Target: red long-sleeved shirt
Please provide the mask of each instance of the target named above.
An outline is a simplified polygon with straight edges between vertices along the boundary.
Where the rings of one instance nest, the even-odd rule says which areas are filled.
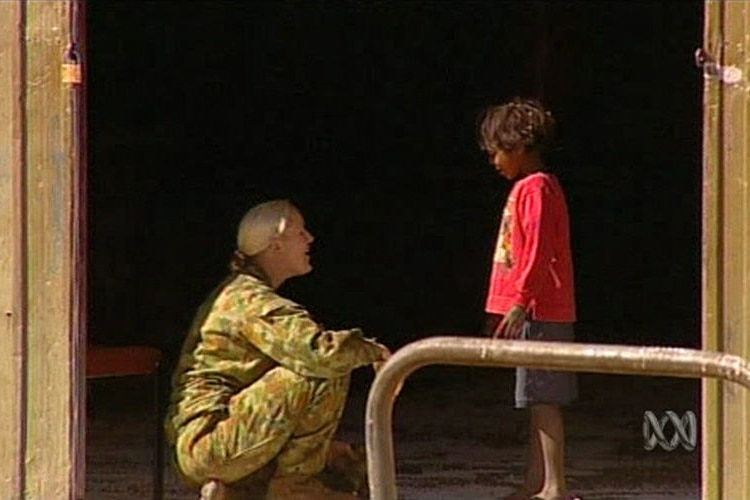
[[[568,210],[563,191],[556,177],[545,172],[537,172],[517,181],[511,191],[502,214],[500,229],[497,241],[485,310],[490,313],[505,314],[515,305],[523,306],[536,321],[573,322],[576,318],[572,259],[570,245]]]

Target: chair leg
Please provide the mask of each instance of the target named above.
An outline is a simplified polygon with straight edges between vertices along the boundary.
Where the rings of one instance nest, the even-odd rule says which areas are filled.
[[[154,418],[153,463],[153,475],[152,479],[153,483],[153,500],[162,500],[163,496],[164,446],[164,431],[163,427],[164,403],[163,399],[164,390],[162,386],[162,368],[160,364],[153,376],[154,381],[153,414]]]

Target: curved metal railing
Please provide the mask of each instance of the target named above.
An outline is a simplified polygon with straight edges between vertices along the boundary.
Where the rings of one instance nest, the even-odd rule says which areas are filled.
[[[568,371],[695,378],[711,377],[732,381],[750,389],[750,364],[741,357],[724,353],[680,348],[556,342],[505,340],[459,337],[433,337],[408,344],[394,353],[377,374],[369,392],[366,410],[366,443],[370,492],[372,500],[397,500],[397,492],[392,434],[392,411],[398,388],[411,373],[422,367],[435,364],[468,366],[525,367]]]

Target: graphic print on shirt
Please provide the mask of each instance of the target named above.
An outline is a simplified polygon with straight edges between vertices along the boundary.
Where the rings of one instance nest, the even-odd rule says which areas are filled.
[[[513,223],[513,216],[515,201],[515,197],[509,197],[503,211],[500,229],[496,245],[493,261],[496,263],[502,263],[505,268],[509,269],[513,267],[512,248],[511,231]]]

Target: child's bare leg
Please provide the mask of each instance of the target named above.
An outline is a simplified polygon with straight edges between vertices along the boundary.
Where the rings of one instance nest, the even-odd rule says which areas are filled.
[[[524,500],[535,499],[554,500],[562,497],[566,494],[567,490],[564,472],[564,426],[562,412],[558,405],[538,404],[530,407],[530,431],[526,474],[523,487],[517,491],[503,498],[503,500]]]
[[[527,484],[531,485],[536,484],[537,488],[532,496],[547,500],[551,500],[563,497],[567,492],[564,467],[564,423],[561,409],[558,405],[540,404],[531,407],[531,432],[538,436],[539,448],[537,463],[529,467],[527,478]],[[537,474],[541,476],[541,480]]]
[[[535,427],[532,413],[532,418],[530,426],[529,439],[526,461],[527,466],[524,483],[522,487],[509,495],[505,496],[502,500],[527,500],[532,497],[534,493],[539,491],[542,485],[543,479],[543,466],[541,444],[538,431]]]

